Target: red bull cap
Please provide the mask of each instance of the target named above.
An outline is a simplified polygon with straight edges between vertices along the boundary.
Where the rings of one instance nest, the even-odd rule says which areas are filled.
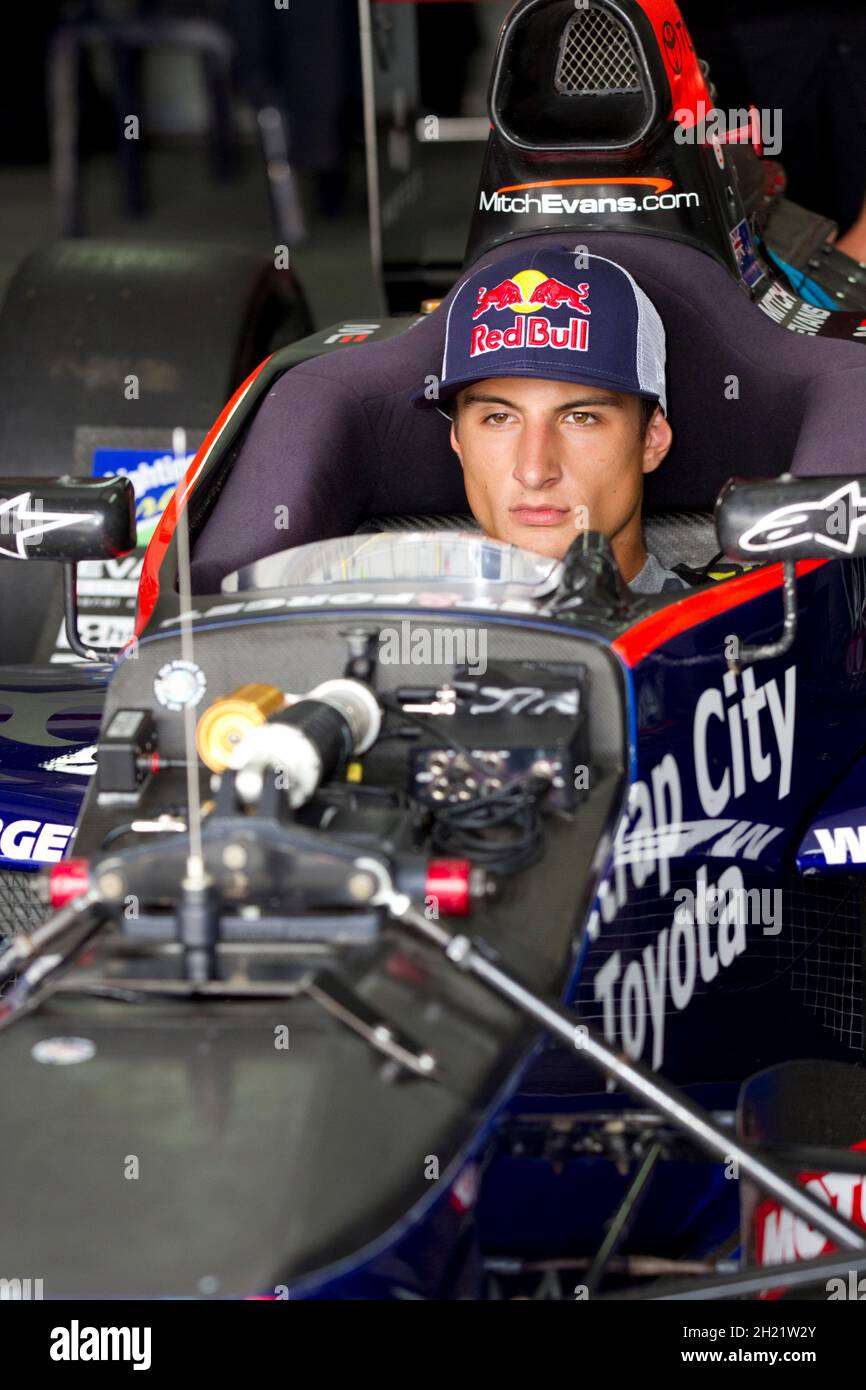
[[[418,407],[441,406],[466,384],[496,377],[526,376],[599,385],[657,401],[667,414],[665,379],[665,331],[656,308],[625,269],[607,258],[561,250],[545,250],[519,253],[471,272],[456,290],[447,311],[444,356],[436,390],[431,390],[429,380],[411,396]]]

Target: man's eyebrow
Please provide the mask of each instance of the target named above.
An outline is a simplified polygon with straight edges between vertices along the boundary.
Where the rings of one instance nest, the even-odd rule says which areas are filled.
[[[624,408],[625,401],[621,395],[604,395],[583,397],[559,404],[554,408],[558,411],[595,406],[608,406],[616,408]],[[506,405],[513,409],[520,409],[518,405],[501,396],[480,394],[475,392],[471,392],[462,397],[463,405],[470,405],[475,403],[493,405]]]

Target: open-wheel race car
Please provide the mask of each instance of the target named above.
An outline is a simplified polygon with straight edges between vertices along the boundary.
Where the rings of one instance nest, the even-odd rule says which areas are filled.
[[[502,30],[491,85],[491,131],[466,260],[497,284],[503,258],[549,246],[585,254],[616,260],[652,298],[666,327],[673,450],[645,496],[648,543],[689,587],[642,597],[623,584],[605,536],[582,530],[561,561],[489,540],[472,523],[442,415],[414,410],[409,394],[440,369],[452,295],[429,315],[313,335],[273,354],[244,381],[215,424],[153,533],[138,589],[136,636],[113,659],[8,675],[0,688],[4,823],[0,849],[23,921],[0,957],[0,1091],[9,1159],[29,1175],[0,1193],[0,1244],[8,1268],[41,1270],[47,1297],[534,1298],[803,1296],[866,1269],[863,916],[866,605],[863,470],[866,374],[857,304],[816,317],[767,253],[776,175],[748,148],[676,135],[711,97],[675,5],[667,0],[519,0]],[[75,563],[118,561],[136,541],[128,479],[3,480],[0,509],[15,520],[5,552],[65,564],[68,647],[88,656],[76,626]],[[143,1179],[123,1180],[132,1155]]]

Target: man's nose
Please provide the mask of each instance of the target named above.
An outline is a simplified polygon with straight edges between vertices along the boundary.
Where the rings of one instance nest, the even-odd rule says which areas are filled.
[[[527,422],[521,432],[518,444],[514,478],[527,489],[539,489],[561,479],[561,469],[558,462],[555,434],[544,422]]]

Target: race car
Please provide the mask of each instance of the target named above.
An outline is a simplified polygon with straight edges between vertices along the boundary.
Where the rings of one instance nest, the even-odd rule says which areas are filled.
[[[491,89],[492,129],[467,262],[491,267],[489,312],[514,297],[494,273],[503,256],[549,244],[617,260],[652,297],[667,327],[674,450],[648,492],[647,538],[663,562],[686,567],[690,589],[647,599],[622,584],[605,537],[584,531],[560,562],[503,545],[473,530],[442,418],[413,411],[408,395],[440,362],[449,300],[421,319],[315,336],[277,352],[247,379],[219,417],[150,540],[139,587],[136,637],[114,661],[59,672],[49,747],[26,689],[9,690],[3,769],[20,807],[0,837],[5,862],[30,869],[53,913],[1,955],[0,1100],[28,1188],[3,1187],[0,1230],[8,1267],[43,1270],[47,1296],[489,1298],[791,1293],[866,1267],[862,1197],[866,1127],[860,894],[864,654],[862,441],[866,364],[846,313],[789,333],[755,299],[785,293],[753,236],[726,148],[674,140],[674,113],[708,94],[674,4],[607,0],[587,6],[520,0],[500,36]],[[0,487],[19,554],[65,562],[70,648],[78,648],[74,564],[119,562],[135,541],[130,483],[119,479],[39,483]],[[589,53],[588,22],[618,56],[618,87]],[[147,1185],[119,1181],[118,1152],[148,1168]]]

